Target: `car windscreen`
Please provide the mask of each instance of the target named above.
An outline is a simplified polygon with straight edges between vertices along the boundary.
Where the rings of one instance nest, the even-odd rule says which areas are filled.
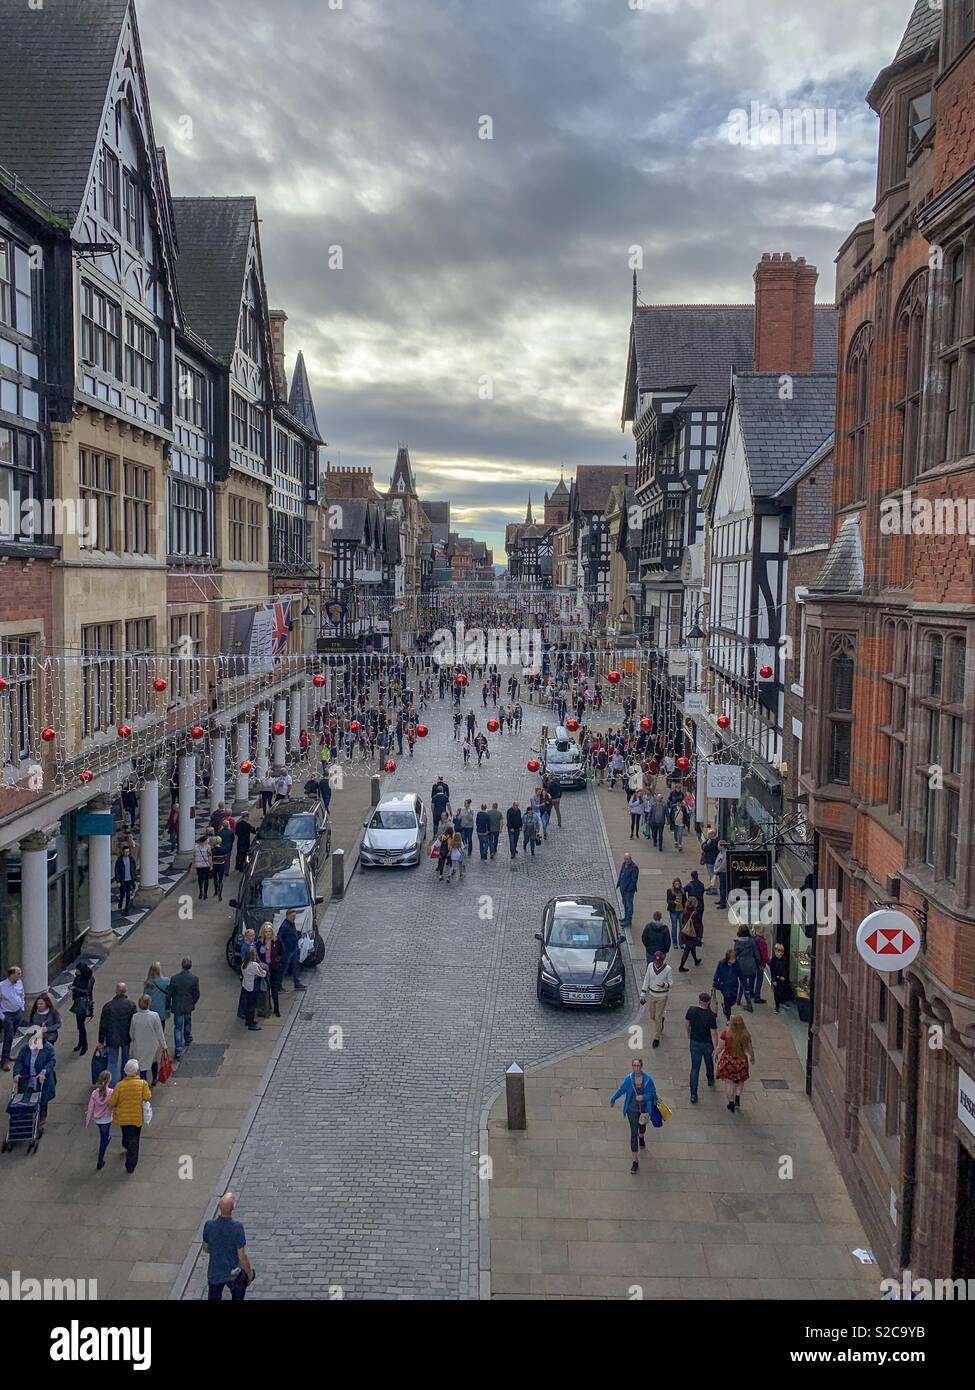
[[[416,815],[413,811],[399,808],[385,807],[380,806],[375,811],[369,824],[369,828],[387,830],[403,830],[416,829],[417,825]]]
[[[580,753],[578,748],[574,745],[567,748],[560,748],[554,744],[547,749],[546,756],[547,762],[552,765],[563,764],[568,765],[580,762]]]
[[[553,920],[548,940],[549,945],[561,947],[591,949],[614,945],[614,938],[609,923],[599,915],[575,916],[556,913]]]
[[[309,901],[304,879],[275,879],[267,878],[252,885],[249,894],[249,905],[276,908],[309,906]]]

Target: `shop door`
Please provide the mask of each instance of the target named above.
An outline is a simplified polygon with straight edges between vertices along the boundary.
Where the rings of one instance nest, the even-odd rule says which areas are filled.
[[[959,1144],[959,1158],[953,1267],[952,1278],[975,1279],[975,1162],[965,1146]]]

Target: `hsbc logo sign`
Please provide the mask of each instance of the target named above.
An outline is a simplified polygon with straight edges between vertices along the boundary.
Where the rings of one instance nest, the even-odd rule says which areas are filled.
[[[904,913],[890,909],[881,909],[868,915],[859,926],[856,936],[856,944],[861,957],[874,968],[883,973],[891,973],[903,970],[913,963],[921,949],[921,927]]]

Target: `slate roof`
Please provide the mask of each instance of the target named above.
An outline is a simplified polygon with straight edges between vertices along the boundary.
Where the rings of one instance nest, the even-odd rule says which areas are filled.
[[[810,472],[829,456],[835,445],[835,435],[832,431],[829,436],[824,440],[802,464],[779,485],[774,494],[775,497],[782,497],[794,487],[806,473]]]
[[[340,525],[332,525],[332,540],[357,542],[363,539],[366,527],[368,502],[364,499],[337,499],[340,507]]]
[[[893,62],[897,64],[904,60],[924,53],[940,42],[942,15],[941,6],[933,7],[930,0],[917,0]]]
[[[822,569],[817,577],[809,587],[810,592],[814,591],[835,595],[862,595],[864,583],[864,568],[862,544],[858,514],[845,519],[828,553]]]
[[[251,226],[256,216],[256,199],[252,196],[227,197],[175,198],[173,204],[179,248],[177,271],[181,302],[187,322],[227,364],[231,361],[237,336]]]
[[[401,477],[406,485],[404,491],[408,494],[416,494],[416,484],[408,449],[405,445],[399,445],[390,484],[390,493],[398,492],[397,482]]]
[[[687,391],[684,409],[723,409],[727,403],[732,370],[748,370],[753,360],[754,304],[736,305],[638,305],[633,321],[638,390],[658,393]],[[814,318],[814,371],[835,370],[836,353],[837,313],[834,305],[815,305]]]
[[[302,352],[299,351],[294,368],[288,402],[290,412],[320,444],[326,443],[321,434],[316,415],[310,385]]]
[[[577,469],[575,481],[575,492],[579,510],[587,512],[603,512],[609,500],[610,489],[617,483],[628,481],[635,473],[635,468],[629,468],[625,465],[596,466],[592,465],[580,465]]]
[[[128,0],[58,0],[35,10],[23,0],[0,0],[0,51],[3,65],[0,80],[0,162],[57,211],[75,215],[80,209],[100,131],[100,125]]]
[[[780,373],[742,372],[734,377],[734,393],[753,493],[757,497],[769,497],[803,465],[833,432],[835,416],[836,376],[831,372],[792,375],[792,399],[780,399]]]

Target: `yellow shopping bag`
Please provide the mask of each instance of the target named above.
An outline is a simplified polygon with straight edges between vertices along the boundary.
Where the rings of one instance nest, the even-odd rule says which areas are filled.
[[[672,1111],[665,1102],[658,1098],[656,1104],[658,1110],[664,1122],[668,1121],[672,1116]]]

